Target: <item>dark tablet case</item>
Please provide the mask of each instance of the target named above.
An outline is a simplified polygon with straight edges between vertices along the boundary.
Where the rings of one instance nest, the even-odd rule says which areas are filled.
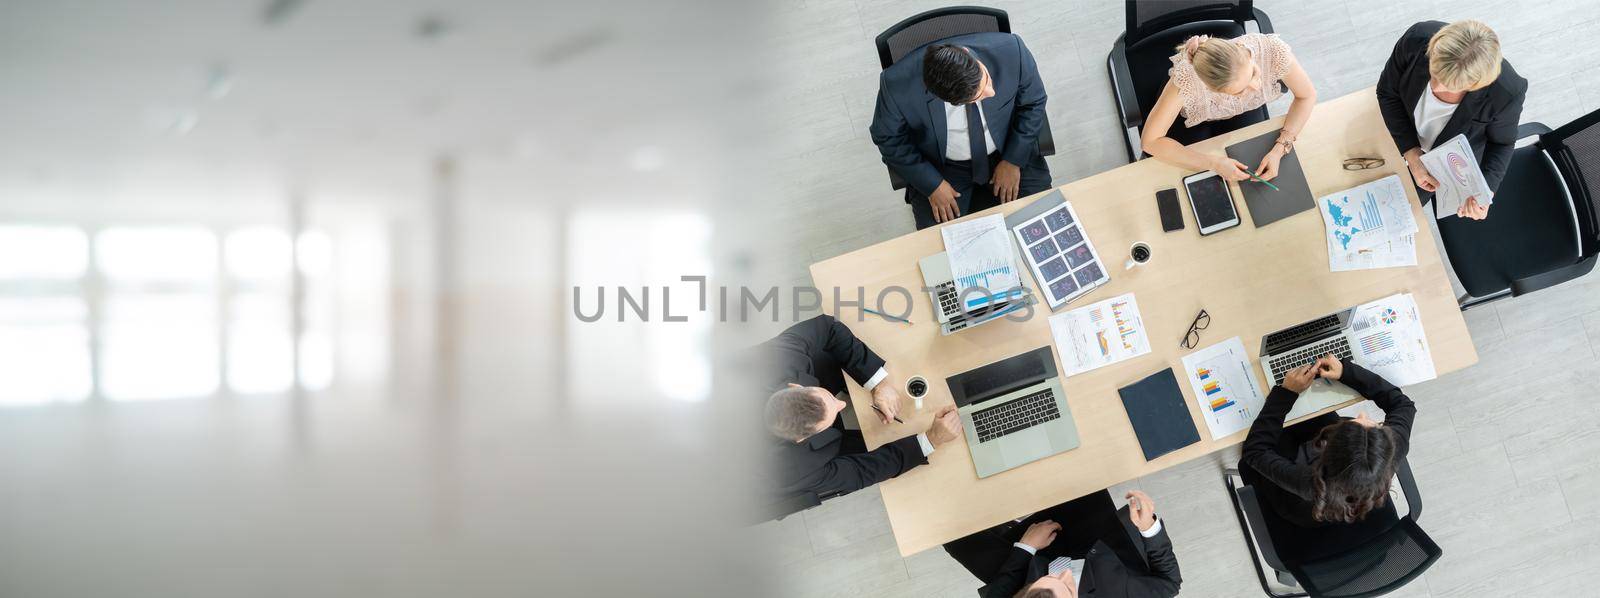
[[[1238,182],[1254,225],[1258,228],[1315,207],[1315,201],[1298,158],[1298,153],[1291,153],[1280,160],[1278,175],[1270,181],[1278,187],[1276,191],[1262,183],[1249,179]],[[1254,170],[1279,137],[1279,131],[1273,131],[1266,134],[1228,146],[1226,150],[1227,155]]]
[[[1199,436],[1172,369],[1168,368],[1118,391],[1147,461],[1154,459],[1199,441]]]

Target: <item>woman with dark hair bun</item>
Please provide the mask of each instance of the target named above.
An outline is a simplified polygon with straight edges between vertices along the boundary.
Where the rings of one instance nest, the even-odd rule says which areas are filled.
[[[1282,384],[1273,388],[1243,445],[1240,475],[1281,518],[1305,528],[1364,521],[1370,513],[1387,505],[1391,481],[1399,462],[1408,453],[1410,432],[1416,411],[1414,403],[1398,388],[1361,366],[1329,356],[1289,373]],[[1339,381],[1373,402],[1386,414],[1381,424],[1363,414],[1355,418],[1343,418],[1332,412],[1285,429],[1283,424],[1296,399],[1318,378]]]

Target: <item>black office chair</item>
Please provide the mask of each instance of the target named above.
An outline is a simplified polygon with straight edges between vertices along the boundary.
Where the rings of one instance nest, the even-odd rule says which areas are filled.
[[[1009,18],[1005,11],[992,8],[972,6],[957,6],[930,10],[903,20],[880,33],[875,39],[882,69],[887,69],[905,56],[922,49],[925,45],[948,38],[966,34],[988,32],[1011,32]],[[1047,116],[1043,119],[1038,141],[1038,150],[1042,156],[1054,155],[1055,147]],[[889,173],[892,188],[896,190],[906,188],[906,183],[890,168]]]
[[[1108,71],[1116,104],[1122,120],[1130,162],[1139,160],[1142,154],[1141,135],[1145,117],[1158,99],[1167,81],[1174,49],[1192,36],[1203,35],[1230,39],[1248,33],[1272,33],[1273,29],[1266,14],[1252,6],[1252,0],[1219,1],[1215,0],[1126,0],[1126,32],[1116,40],[1108,57]],[[1211,125],[1215,135],[1266,120],[1269,115],[1264,107]],[[1184,127],[1181,119],[1172,126]]]
[[[1600,111],[1593,112],[1553,131],[1541,123],[1527,123],[1519,127],[1519,137],[1537,139],[1536,143],[1516,148],[1487,218],[1481,221],[1455,217],[1437,221],[1440,236],[1453,269],[1468,295],[1460,301],[1463,310],[1502,298],[1518,296],[1581,277],[1594,269],[1600,244],[1600,162]]]
[[[1353,598],[1380,596],[1402,587],[1426,571],[1442,554],[1442,549],[1416,525],[1422,509],[1422,500],[1408,463],[1402,460],[1396,473],[1409,510],[1403,517],[1397,514],[1392,502],[1370,514],[1367,520],[1349,527],[1333,526],[1311,530],[1296,527],[1260,504],[1254,488],[1243,483],[1236,468],[1225,470],[1224,481],[1246,540],[1255,556],[1253,560],[1263,592],[1274,598],[1320,597]],[[1319,547],[1319,551],[1287,555],[1280,553],[1279,546],[1291,540]],[[1298,592],[1281,593],[1274,591],[1262,566],[1263,560],[1274,573],[1278,583]]]

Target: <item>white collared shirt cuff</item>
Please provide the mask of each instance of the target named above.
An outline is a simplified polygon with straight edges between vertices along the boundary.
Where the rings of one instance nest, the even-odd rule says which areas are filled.
[[[918,433],[916,436],[917,440],[922,452],[922,455],[926,458],[935,450],[925,433]]]
[[[1013,544],[1016,547],[1024,550],[1031,555],[1036,555],[1036,550],[1029,545],[1019,542]]]
[[[1145,538],[1152,538],[1161,532],[1163,528],[1161,519],[1157,518],[1154,524],[1150,529],[1141,531],[1141,536]]]
[[[880,367],[877,371],[863,386],[864,389],[871,391],[882,381],[887,377],[886,368]]]

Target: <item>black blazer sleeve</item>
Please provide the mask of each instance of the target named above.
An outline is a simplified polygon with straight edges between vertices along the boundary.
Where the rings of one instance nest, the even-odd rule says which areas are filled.
[[[1408,98],[1403,97],[1404,83],[1408,72],[1421,54],[1425,54],[1427,41],[1431,35],[1428,23],[1417,23],[1407,30],[1396,43],[1380,75],[1376,90],[1381,116],[1401,155],[1421,145],[1412,115]]]
[[[932,194],[944,180],[938,168],[926,160],[917,149],[911,128],[902,112],[902,108],[895,100],[887,72],[880,74],[880,85],[872,122],[869,128],[871,139],[877,147],[885,164],[892,169],[914,189],[926,196]]]
[[[1480,167],[1491,192],[1497,191],[1509,165],[1518,135],[1518,127],[1527,87],[1527,81],[1505,68],[1500,79],[1494,86],[1498,97],[1491,98],[1493,114],[1486,130],[1485,148],[1480,161]]]
[[[1020,56],[1019,84],[1011,124],[1011,129],[1002,152],[1002,159],[1018,167],[1025,166],[1037,150],[1037,141],[1043,126],[1047,96],[1034,58],[1019,36],[1015,38]]]
[[[824,498],[854,492],[900,475],[927,461],[916,438],[912,435],[899,439],[869,452],[837,456],[829,460],[816,474],[816,479],[808,487],[819,496]]]
[[[1416,413],[1416,407],[1412,400],[1399,389],[1380,376],[1348,360],[1343,360],[1343,371],[1340,381],[1374,403],[1385,412],[1384,426],[1393,429],[1398,433],[1399,443],[1396,449],[1396,458],[1402,458],[1407,454],[1409,447],[1409,438]]]
[[[1127,595],[1170,598],[1178,595],[1182,581],[1179,566],[1163,521],[1163,529],[1153,537],[1143,539],[1145,557],[1150,573],[1146,575],[1132,573],[1127,581]]]
[[[1268,395],[1262,410],[1253,423],[1243,444],[1241,460],[1278,486],[1307,500],[1311,499],[1313,473],[1310,467],[1296,463],[1280,455],[1275,449],[1283,432],[1285,416],[1292,410],[1298,394],[1276,385]]]
[[[785,341],[797,347],[807,355],[825,354],[859,384],[865,384],[886,362],[855,336],[848,327],[831,316],[823,314],[787,330],[782,335]]]
[[[1023,549],[1012,545],[1007,559],[1002,565],[994,578],[985,586],[981,588],[979,593],[982,598],[1010,598],[1031,581],[1027,579],[1029,568],[1034,556]]]

